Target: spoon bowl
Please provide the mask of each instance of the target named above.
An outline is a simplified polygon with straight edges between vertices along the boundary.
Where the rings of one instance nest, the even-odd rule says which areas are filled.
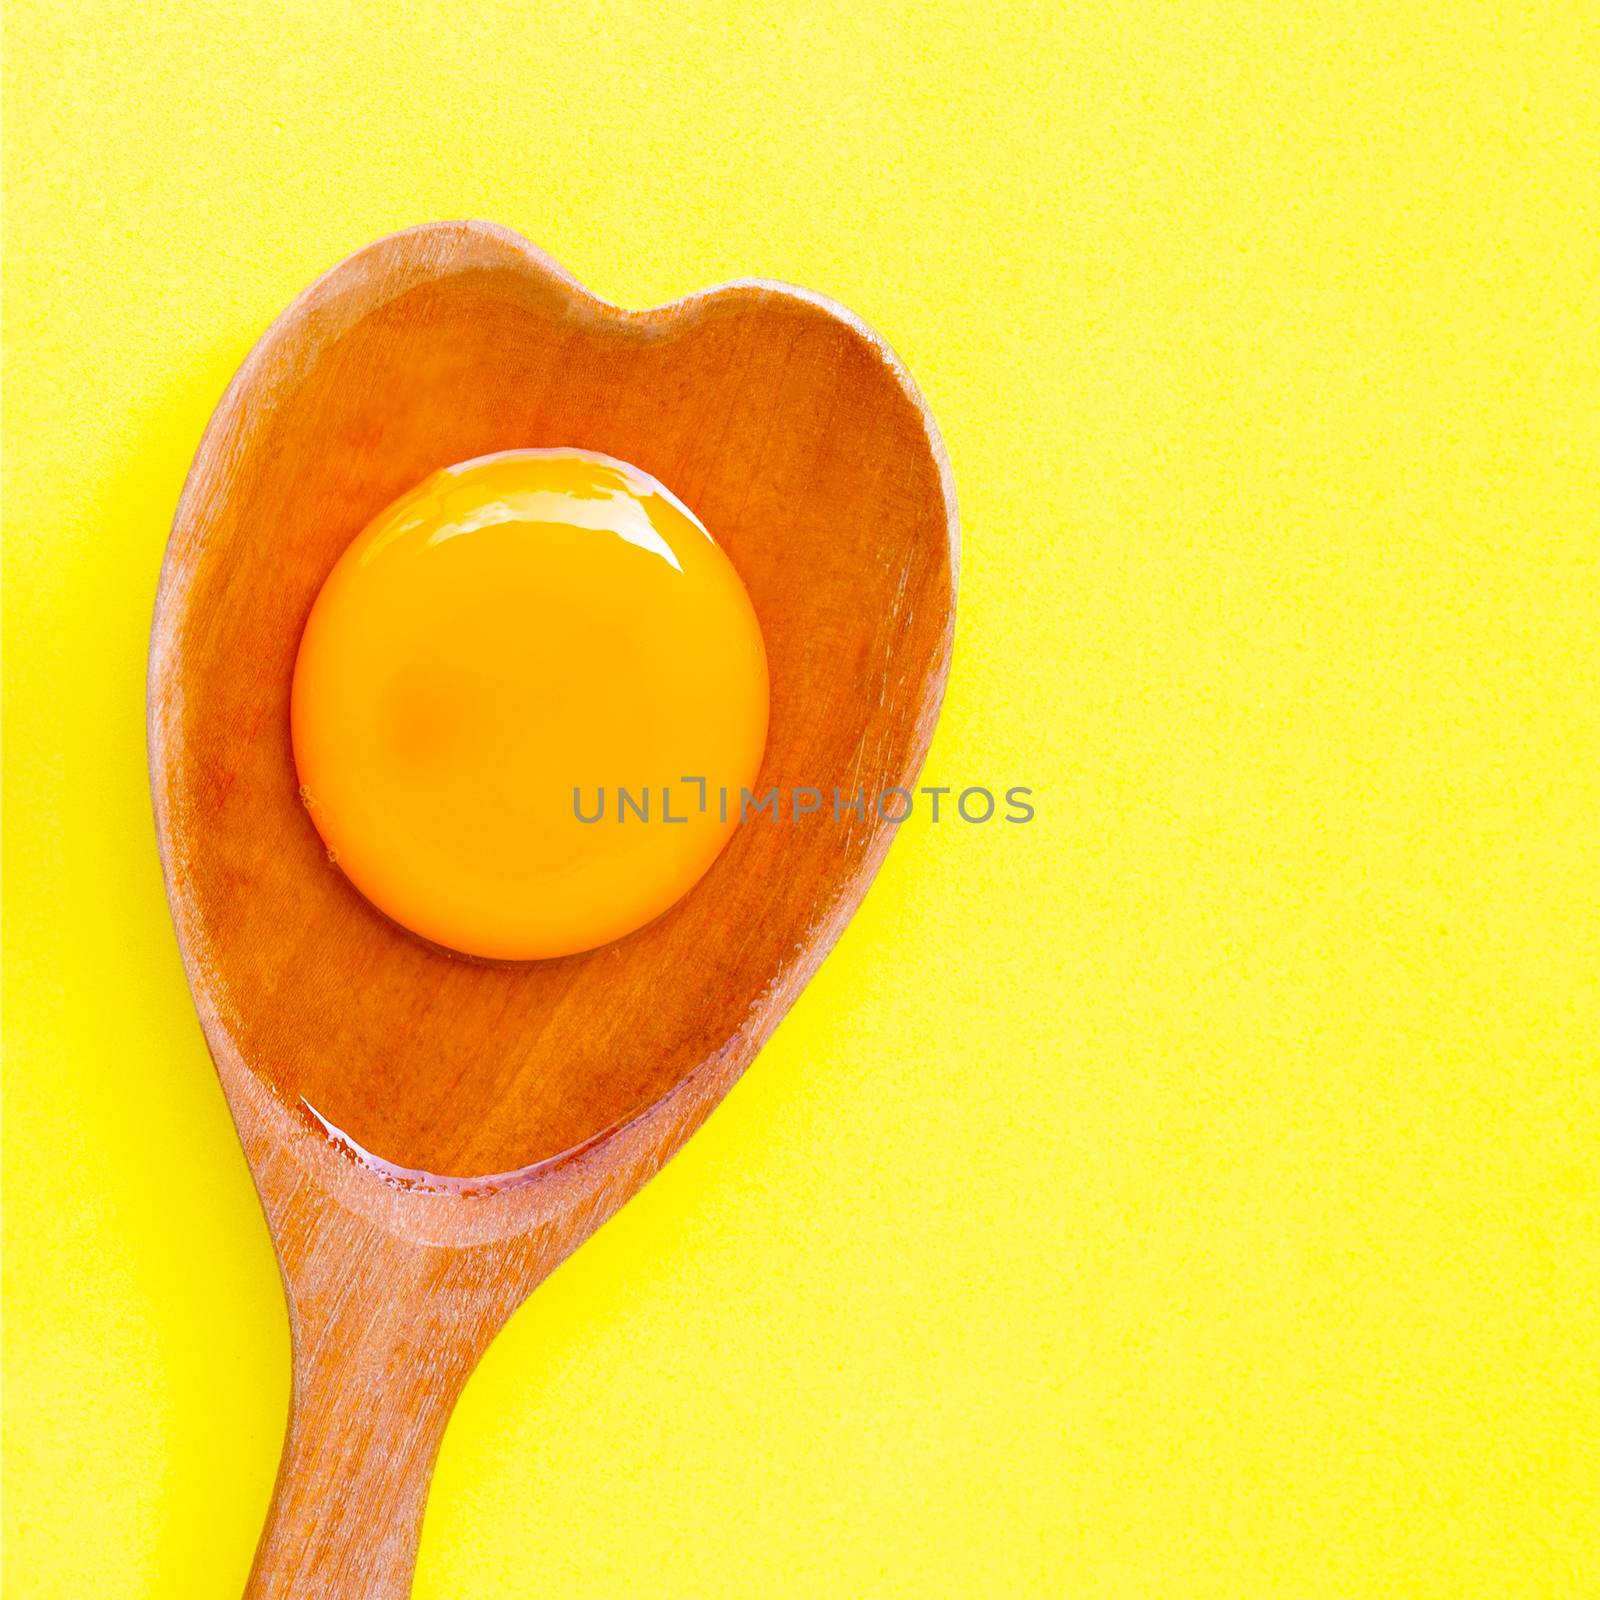
[[[425,226],[383,238],[326,273],[279,317],[239,370],[205,433],[178,507],[157,598],[149,670],[149,755],[160,851],[189,985],[274,1237],[290,1310],[295,1376],[285,1456],[247,1593],[389,1596],[408,1592],[427,1483],[450,1407],[489,1340],[528,1292],[681,1146],[748,1064],[839,935],[880,865],[932,734],[948,666],[954,605],[956,518],[947,464],[933,423],[901,365],[860,321],[815,295],[764,282],[734,283],[638,314],[600,302],[517,234],[473,221]],[[697,886],[655,922],[613,945],[557,961],[502,967],[451,958],[385,920],[329,861],[297,790],[287,714],[295,651],[310,606],[340,553],[378,511],[440,466],[525,446],[571,446],[631,461],[682,497],[733,559],[760,617],[771,671],[771,718],[757,798],[777,790],[776,815],[753,813]]]

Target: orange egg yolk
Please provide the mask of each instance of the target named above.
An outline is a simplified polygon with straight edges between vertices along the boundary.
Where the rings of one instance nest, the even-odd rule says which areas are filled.
[[[611,457],[571,450],[519,450],[443,468],[386,509],[361,532],[332,569],[311,610],[296,660],[291,703],[292,744],[303,800],[332,860],[377,909],[431,943],[476,957],[518,961],[569,955],[624,936],[662,914],[705,874],[737,825],[739,790],[755,784],[768,729],[768,677],[760,624],[735,568],[693,514],[653,477]]]

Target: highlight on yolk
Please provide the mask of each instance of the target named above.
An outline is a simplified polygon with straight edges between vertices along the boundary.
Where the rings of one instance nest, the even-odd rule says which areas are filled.
[[[331,858],[377,909],[426,940],[464,954],[507,961],[552,958],[593,948],[644,926],[684,895],[708,869],[738,823],[736,804],[724,819],[716,795],[755,786],[768,728],[768,674],[759,623],[736,569],[693,514],[654,478],[619,460],[576,450],[516,450],[441,469],[378,515],[341,555],[313,605],[298,652],[291,696],[292,742],[302,796]],[[651,794],[648,821],[617,801],[617,790]]]

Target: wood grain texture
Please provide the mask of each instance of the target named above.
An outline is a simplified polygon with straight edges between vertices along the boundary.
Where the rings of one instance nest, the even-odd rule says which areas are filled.
[[[770,283],[734,283],[649,312],[627,313],[592,297],[524,239],[486,223],[408,229],[351,256],[296,299],[246,360],[206,430],[179,507],[157,596],[148,705],[152,789],[169,896],[192,993],[276,1242],[290,1309],[296,1377],[283,1465],[249,1593],[389,1596],[407,1593],[431,1465],[454,1398],[490,1339],[532,1287],[640,1186],[695,1130],[765,1041],[857,907],[893,836],[869,797],[915,780],[933,730],[949,662],[957,528],[948,470],[933,424],[899,362],[858,320],[818,297]],[[379,916],[328,861],[297,794],[287,708],[294,655],[307,612],[332,563],[375,512],[441,465],[520,446],[579,446],[633,461],[685,499],[735,561],[761,618],[772,674],[772,716],[760,786],[867,793],[866,814],[744,825],[701,883],[663,918],[614,945],[557,962],[497,967],[457,960],[422,944]]]

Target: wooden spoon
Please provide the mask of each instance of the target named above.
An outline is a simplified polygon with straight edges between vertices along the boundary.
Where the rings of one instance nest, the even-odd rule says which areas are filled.
[[[936,428],[895,356],[857,318],[814,295],[767,282],[736,282],[642,314],[601,303],[519,235],[472,221],[419,227],[378,241],[325,274],[281,315],[241,367],[206,430],[179,505],[157,594],[149,670],[149,748],[155,812],[169,898],[193,997],[274,1238],[291,1316],[294,1378],[286,1445],[248,1596],[386,1597],[408,1593],[430,1473],[451,1407],[490,1339],[531,1289],[656,1171],[700,1124],[769,1036],[857,907],[894,834],[873,800],[912,783],[927,749],[946,680],[953,619],[957,515]],[[737,564],[762,621],[773,676],[769,743],[759,787],[820,789],[824,809],[799,821],[747,821],[701,884],[660,920],[612,946],[557,962],[498,968],[449,958],[388,923],[331,866],[299,799],[289,740],[288,698],[297,639],[334,559],[376,511],[441,465],[520,446],[578,446],[620,457],[656,476],[692,507]],[[866,804],[833,817],[833,789]]]

